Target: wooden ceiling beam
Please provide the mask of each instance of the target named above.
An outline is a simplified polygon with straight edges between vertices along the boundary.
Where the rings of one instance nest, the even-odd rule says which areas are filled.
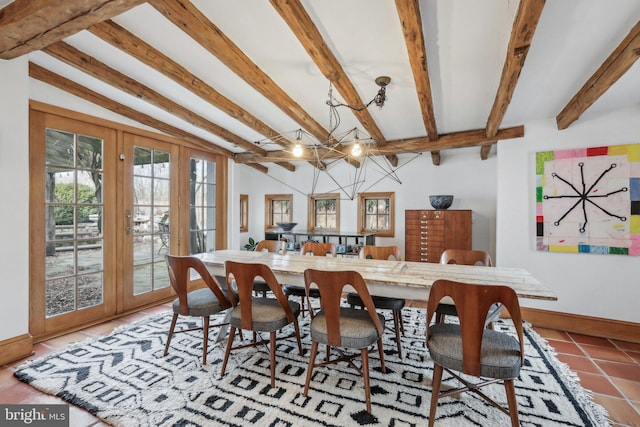
[[[299,0],[271,0],[272,5],[284,20],[322,73],[336,88],[347,104],[363,109],[350,109],[368,134],[380,145],[385,145],[387,141],[368,110],[364,107],[364,103],[346,73],[333,53],[328,47],[319,31]],[[360,163],[354,158],[347,158],[349,163],[358,168]],[[396,156],[388,156],[392,165],[397,166],[398,160]]]
[[[440,135],[437,141],[431,141],[427,136],[392,141],[388,141],[388,145],[368,148],[369,155],[376,156],[386,156],[392,154],[412,153],[481,146],[494,143],[499,140],[519,138],[524,137],[524,125],[500,129],[494,137],[490,139],[486,136],[486,129],[481,129],[444,134]],[[290,154],[280,151],[269,151],[264,158],[251,153],[240,153],[233,156],[238,163],[267,162],[286,160],[293,160]],[[342,153],[319,146],[318,151],[318,157],[322,159],[333,159],[343,157]],[[310,149],[305,154],[296,160],[314,161],[315,156],[310,154]]]
[[[226,156],[227,157],[234,157],[233,153],[211,142],[205,140],[183,130],[166,123],[113,100],[60,75],[52,72],[30,61],[29,66],[29,76],[50,85],[118,114],[140,123],[148,126],[185,141],[194,147]],[[262,165],[256,164],[251,164],[253,168],[264,173],[268,173],[268,168]]]
[[[236,120],[268,138],[282,138],[280,134],[249,112],[226,97],[175,61],[113,21],[109,20],[90,27],[88,30],[113,46],[123,51],[166,76]],[[278,140],[272,141],[285,149],[294,142],[286,143]],[[289,170],[295,170],[295,166],[291,164],[282,165]]]
[[[261,155],[267,154],[265,150],[210,121],[162,95],[122,73],[112,68],[83,52],[64,42],[58,42],[43,49],[43,51],[57,59],[133,96],[156,106],[195,126],[214,134],[238,146]]]
[[[439,166],[441,161],[441,155],[439,150],[435,150],[430,152],[432,160],[432,164],[435,166]]]
[[[560,130],[565,129],[576,120],[620,78],[624,75],[629,68],[636,62],[640,55],[640,21],[639,21],[590,78],[585,83],[556,117],[557,127]]]
[[[492,108],[487,122],[486,133],[489,138],[495,136],[498,131],[511,100],[521,72],[543,8],[546,0],[521,0],[514,21],[505,59],[500,82]]]
[[[489,157],[491,151],[492,145],[493,145],[498,142],[496,141],[492,141],[492,142],[484,144],[481,146],[480,153],[481,160],[487,160]]]
[[[118,15],[146,1],[147,0],[65,0],[64,2],[47,0],[17,0],[0,10],[0,59],[11,59],[43,48],[87,28],[92,25]]]
[[[350,109],[367,132],[379,145],[385,145],[387,141],[367,109],[357,90],[333,53],[326,44],[319,30],[299,0],[270,0],[271,4],[284,20],[322,73],[340,93],[346,104],[360,109]]]
[[[182,30],[216,57],[236,74],[320,141],[326,141],[330,138],[328,132],[299,105],[246,55],[216,26],[192,4],[187,0],[150,0],[149,3],[171,22]]]
[[[423,122],[429,139],[433,141],[438,140],[438,133],[435,119],[428,67],[427,57],[423,33],[421,13],[420,11],[419,0],[396,0],[395,2],[404,36],[405,43],[413,75],[417,93],[422,113]]]

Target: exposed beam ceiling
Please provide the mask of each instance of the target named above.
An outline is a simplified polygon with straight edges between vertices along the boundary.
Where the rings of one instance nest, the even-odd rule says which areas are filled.
[[[301,126],[321,141],[328,141],[329,133],[299,105],[246,55],[217,27],[191,3],[185,0],[151,0],[151,4],[168,19],[214,55],[261,94],[269,99]]]
[[[523,67],[541,14],[546,0],[521,0],[518,9],[513,25],[499,86],[487,123],[486,130],[487,136],[490,138],[496,135],[509,105]]]
[[[41,49],[94,24],[109,19],[145,2],[144,0],[65,0],[64,2],[47,0],[17,0],[0,10],[0,41],[0,59],[12,59],[35,50]]]
[[[245,6],[220,0],[68,0],[62,3],[43,0],[15,0],[0,10],[0,58],[10,59],[29,53],[31,77],[141,123],[266,172],[268,162],[294,172],[296,161],[318,159],[294,158],[289,149],[293,143],[292,129],[301,128],[326,147],[319,150],[358,166],[357,160],[345,157],[346,146],[335,146],[336,152],[327,151],[331,144],[323,97],[329,79],[346,105],[363,105],[362,89],[380,75],[391,75],[392,83],[386,88],[389,99],[383,109],[346,110],[341,119],[343,129],[361,126],[378,144],[373,152],[397,162],[400,156],[413,152],[430,152],[432,164],[438,165],[444,158],[439,151],[467,147],[480,147],[480,159],[488,159],[496,141],[524,136],[524,121],[555,117],[560,130],[574,122],[589,108],[600,112],[623,99],[629,107],[637,90],[621,90],[618,81],[640,82],[640,72],[629,72],[640,54],[640,6],[628,4],[608,8],[593,0],[577,11],[571,3],[539,0],[458,0],[431,2],[424,0],[352,0],[348,1],[272,0]],[[154,118],[158,107],[178,121]],[[597,69],[576,94],[575,77],[581,82]],[[565,56],[580,56],[582,62],[563,63]],[[559,114],[548,107],[557,108],[575,94]],[[477,87],[486,93],[483,98],[473,98]],[[573,26],[583,21],[591,23],[574,31]],[[504,57],[501,74],[496,61],[497,57]],[[598,35],[606,27],[611,34]],[[619,31],[633,27],[627,35]]]
[[[231,157],[234,154],[211,143],[186,132],[176,127],[160,121],[150,116],[141,113],[135,110],[110,99],[62,76],[45,69],[34,63],[29,63],[29,76],[63,90],[116,113],[161,131],[190,143],[195,147]],[[262,172],[267,172],[267,168],[260,165],[252,165]]]
[[[524,136],[524,125],[500,130],[490,141],[483,129],[445,134],[441,134],[436,142],[430,141],[427,137],[413,138],[391,141],[385,146],[369,147],[370,155],[385,156],[389,154],[414,153],[428,151],[432,149],[441,150],[474,147],[494,143],[493,141],[518,138]],[[254,154],[247,153],[237,154],[233,157],[239,162],[246,163],[276,161],[288,158],[280,151],[269,151],[265,157],[260,157]],[[317,148],[318,156],[323,159],[332,159],[341,158],[342,154],[333,151],[327,148]],[[312,153],[306,153],[301,159],[312,161],[316,155]]]
[[[631,30],[621,43],[615,49],[598,69],[585,83],[582,87],[557,116],[556,119],[558,129],[565,129],[576,120],[621,77],[627,72],[640,56],[640,20]]]
[[[438,137],[438,132],[433,107],[433,102],[430,82],[429,77],[427,55],[423,36],[422,23],[422,17],[418,0],[396,0],[396,6],[401,24],[410,62],[423,119],[424,125],[429,139],[435,141]],[[441,160],[440,154],[436,151],[431,151],[433,165],[439,165]]]

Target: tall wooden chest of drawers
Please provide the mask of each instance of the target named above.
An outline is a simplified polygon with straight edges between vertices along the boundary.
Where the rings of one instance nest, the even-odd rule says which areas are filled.
[[[472,210],[405,210],[405,261],[433,262],[438,263],[442,252],[446,249],[472,249]]]

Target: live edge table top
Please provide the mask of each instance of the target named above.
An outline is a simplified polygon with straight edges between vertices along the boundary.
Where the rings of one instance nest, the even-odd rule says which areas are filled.
[[[198,255],[213,275],[224,275],[224,264],[226,260],[266,264],[271,268],[281,284],[289,284],[304,285],[303,272],[309,268],[324,270],[354,270],[359,272],[367,283],[370,293],[375,295],[397,297],[427,301],[431,284],[439,278],[467,283],[510,286],[520,298],[551,300],[558,300],[555,295],[523,268],[472,266],[387,260],[360,259],[353,257],[335,257],[303,256],[296,254],[279,255],[274,253],[236,250],[219,250]]]

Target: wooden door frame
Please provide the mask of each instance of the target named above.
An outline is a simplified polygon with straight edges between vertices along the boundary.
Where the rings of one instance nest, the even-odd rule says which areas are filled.
[[[29,152],[30,196],[29,207],[30,229],[29,233],[30,247],[30,255],[29,259],[30,275],[29,297],[30,301],[29,318],[31,335],[35,337],[46,336],[60,330],[66,330],[78,323],[90,323],[110,315],[116,311],[115,287],[106,285],[115,282],[115,268],[116,240],[106,237],[115,233],[115,153],[117,142],[117,136],[115,130],[103,126],[49,113],[30,110],[30,148]],[[46,139],[44,129],[51,128],[77,133],[100,137],[104,140],[103,151],[103,220],[102,224],[103,242],[103,304],[46,319],[45,294],[44,283],[46,279],[45,261],[45,223],[43,215],[45,203],[44,183],[45,179],[45,149]]]
[[[60,117],[110,129],[116,133],[116,146],[120,149],[123,145],[124,134],[128,133],[170,143],[179,147],[179,177],[176,183],[178,190],[170,190],[180,195],[179,187],[185,188],[188,193],[189,177],[188,169],[182,165],[192,156],[204,158],[217,162],[217,172],[216,246],[221,249],[227,247],[228,225],[228,158],[222,155],[208,152],[190,142],[101,118],[32,100],[28,103],[30,107],[30,144],[44,144],[44,134],[36,141],[39,131],[44,128],[46,114],[56,115]],[[44,221],[33,221],[41,212],[44,199],[44,189],[38,187],[44,180],[44,158],[38,160],[36,150],[31,149],[29,162],[30,174],[30,209],[29,213],[30,223],[30,257],[29,264],[31,273],[29,287],[30,307],[39,303],[44,310],[44,288],[36,289],[33,272],[39,272],[44,278],[44,264],[39,261],[44,259],[44,243],[40,249],[33,243],[45,236]],[[35,318],[36,311],[29,309],[30,333],[36,343],[40,341],[129,313],[132,310],[124,310],[122,302],[122,291],[116,295],[116,309],[110,314],[105,314],[98,320],[88,320],[84,324],[62,325],[55,330],[44,330],[44,311],[39,318]],[[188,203],[188,196],[185,207],[179,196],[178,206],[171,206],[171,213],[176,212],[177,224],[172,225],[171,253],[189,253],[188,232],[189,228]],[[103,194],[103,199],[107,204],[107,197],[116,210],[116,214],[112,215],[114,234],[123,229],[121,223],[117,223],[118,211],[121,207],[116,204],[117,195],[115,190],[108,194]],[[116,244],[110,249],[111,259],[120,262],[116,257]],[[117,174],[114,189],[122,184],[122,176]],[[114,280],[119,280],[123,272],[116,267]],[[123,167],[115,154],[112,161],[116,162],[115,168]],[[116,242],[122,242],[121,236],[116,235]],[[38,199],[40,204],[34,203]]]
[[[118,175],[120,182],[116,190],[123,191],[118,196],[118,202],[116,233],[119,244],[120,264],[120,285],[118,291],[118,312],[133,310],[171,297],[174,293],[170,285],[162,289],[138,295],[133,295],[133,264],[129,261],[133,261],[131,241],[133,235],[125,231],[130,225],[125,215],[125,210],[130,209],[129,204],[133,197],[133,169],[130,164],[133,160],[133,146],[142,146],[171,153],[170,192],[170,216],[173,224],[174,214],[177,220],[174,224],[179,225],[180,221],[177,210],[180,185],[179,163],[180,147],[171,143],[147,136],[143,136],[124,131],[119,148],[119,152],[122,159],[118,164]],[[170,230],[170,250],[171,254],[177,247],[174,236],[177,236],[176,227],[172,226]]]

